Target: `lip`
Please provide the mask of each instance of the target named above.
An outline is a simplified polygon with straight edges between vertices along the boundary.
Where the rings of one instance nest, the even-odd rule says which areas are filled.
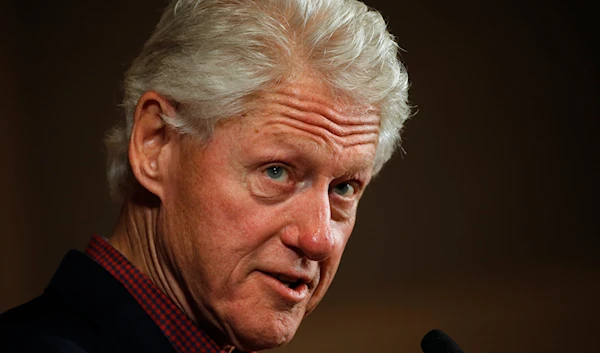
[[[276,277],[279,273],[274,272],[258,271],[261,277],[266,283],[269,286],[280,296],[286,301],[294,304],[298,304],[307,298],[309,294],[309,290],[308,281],[304,278],[300,276],[286,275],[288,277],[296,278],[303,282],[294,288],[289,287],[283,283]]]

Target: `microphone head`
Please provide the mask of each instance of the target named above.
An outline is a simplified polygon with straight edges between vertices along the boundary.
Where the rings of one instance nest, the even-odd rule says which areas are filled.
[[[464,351],[446,334],[442,331],[438,329],[434,329],[427,333],[423,338],[421,342],[421,348],[424,353],[464,353]]]

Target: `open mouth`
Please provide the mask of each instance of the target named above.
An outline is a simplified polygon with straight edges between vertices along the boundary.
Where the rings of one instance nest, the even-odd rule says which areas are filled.
[[[291,289],[297,290],[300,287],[305,283],[304,281],[300,279],[294,278],[281,274],[269,273],[264,273],[276,279],[280,282],[286,286]]]

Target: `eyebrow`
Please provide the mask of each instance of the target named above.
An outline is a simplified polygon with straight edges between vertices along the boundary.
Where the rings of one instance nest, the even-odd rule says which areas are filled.
[[[281,133],[279,134],[268,131],[260,135],[272,137],[276,144],[275,146],[271,143],[263,153],[268,156],[274,161],[278,160],[293,159],[298,160],[302,163],[310,166],[314,166],[320,164],[323,157],[315,158],[308,148],[309,146],[316,152],[324,147],[311,139],[299,141],[289,138],[289,133]],[[350,177],[357,177],[361,179],[368,179],[369,174],[372,170],[372,163],[368,162],[366,154],[361,153],[356,155],[341,173],[336,173],[335,178]],[[330,160],[333,154],[329,154],[325,159]]]

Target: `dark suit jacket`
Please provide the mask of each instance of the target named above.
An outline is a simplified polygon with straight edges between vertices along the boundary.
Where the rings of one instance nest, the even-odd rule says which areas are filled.
[[[80,252],[70,251],[65,257],[43,295],[23,305],[8,311],[0,315],[0,351],[5,353],[22,352],[101,353],[165,352],[174,353],[174,349],[155,323],[123,286],[102,267]]]

